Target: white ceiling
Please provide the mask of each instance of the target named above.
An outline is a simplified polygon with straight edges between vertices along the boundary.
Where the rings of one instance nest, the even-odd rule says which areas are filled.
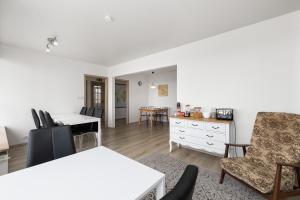
[[[62,56],[75,59],[79,59],[108,66],[131,60],[140,57],[195,41],[224,32],[251,24],[300,9],[300,0],[76,0],[0,0],[0,43],[37,50],[44,51],[47,37],[57,35],[60,45],[54,48],[51,54]],[[115,20],[110,25],[104,22],[103,17],[109,13]]]
[[[125,80],[129,77],[134,77],[138,75],[139,77],[140,75],[147,76],[151,76],[153,71],[155,75],[156,74],[161,74],[175,72],[177,71],[177,66],[175,65],[173,66],[171,66],[163,67],[151,70],[144,71],[130,74],[120,76],[116,77],[120,79],[125,79]]]

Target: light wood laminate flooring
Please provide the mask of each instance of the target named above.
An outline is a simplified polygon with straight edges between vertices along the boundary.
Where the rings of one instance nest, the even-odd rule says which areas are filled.
[[[169,127],[166,125],[162,126],[160,125],[154,126],[151,130],[145,123],[140,126],[136,124],[125,125],[124,119],[116,122],[116,129],[106,128],[102,130],[103,145],[109,148],[133,159],[137,160],[153,153],[166,154],[179,159],[186,161],[187,163],[191,163],[201,167],[207,168],[214,171],[220,171],[219,163],[220,157],[210,155],[185,148],[176,149],[171,153],[169,153]],[[11,172],[25,168],[26,164],[26,144],[13,146],[9,151],[10,160],[9,161],[9,172]],[[83,146],[82,151],[91,148],[95,145],[92,137],[86,134],[83,139]]]

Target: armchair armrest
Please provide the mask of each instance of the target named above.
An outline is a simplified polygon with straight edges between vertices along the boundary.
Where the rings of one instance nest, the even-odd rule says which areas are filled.
[[[229,149],[230,146],[239,147],[240,147],[244,150],[243,151],[244,156],[245,156],[247,152],[246,147],[251,146],[248,144],[237,144],[225,143],[226,146],[225,151],[224,158],[227,158],[228,157]]]
[[[276,163],[277,165],[276,169],[275,180],[273,196],[279,196],[281,182],[282,168],[284,166],[292,167],[294,168],[296,172],[296,176],[298,184],[298,187],[295,187],[294,185],[294,189],[295,189],[299,188],[300,180],[300,162],[298,163],[286,163],[278,162]]]
[[[228,144],[229,146],[242,147],[247,147],[251,145],[249,144],[235,144],[229,143],[225,143],[226,147]]]
[[[300,163],[286,163],[278,162],[275,164],[282,166],[286,166],[296,168],[300,168]]]

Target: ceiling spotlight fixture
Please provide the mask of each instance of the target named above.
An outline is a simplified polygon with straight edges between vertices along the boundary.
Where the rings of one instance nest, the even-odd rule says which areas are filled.
[[[52,51],[51,50],[50,48],[51,48],[49,44],[47,44],[46,47],[45,51],[48,52]]]
[[[113,22],[113,18],[111,16],[107,15],[103,17],[105,18],[104,19],[106,23],[112,23]]]
[[[48,38],[48,40],[47,38],[48,42],[46,46],[46,52],[50,52],[51,51],[51,47],[56,46],[60,45],[59,44],[56,36],[52,38]]]

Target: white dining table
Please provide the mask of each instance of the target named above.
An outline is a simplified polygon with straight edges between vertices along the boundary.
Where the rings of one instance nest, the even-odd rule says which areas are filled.
[[[156,189],[156,199],[163,198],[165,191],[165,175],[162,173],[111,150],[105,147],[101,146],[69,156],[32,167],[17,171],[6,175],[0,176],[0,199],[3,200],[85,200],[133,200],[142,198],[151,191]]]
[[[97,122],[98,124],[97,140],[98,146],[101,146],[102,142],[101,131],[101,118],[92,117],[90,116],[82,115],[75,113],[69,113],[65,114],[53,114],[53,116],[52,116],[55,122],[59,122],[64,124],[65,125],[76,125],[90,123]]]

